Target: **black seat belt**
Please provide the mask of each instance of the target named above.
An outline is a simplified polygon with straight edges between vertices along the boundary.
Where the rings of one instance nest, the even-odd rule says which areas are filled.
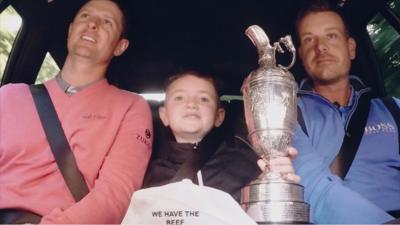
[[[384,97],[380,99],[382,100],[382,101],[391,114],[396,124],[398,133],[399,151],[399,155],[400,153],[400,115],[400,109],[395,101],[392,97]]]
[[[383,97],[381,99],[387,109],[388,109],[392,116],[396,124],[397,128],[398,135],[399,151],[399,155],[400,153],[400,112],[400,108],[392,97]],[[397,210],[393,211],[389,211],[388,213],[392,215],[393,217],[398,218],[397,220],[391,221],[388,223],[395,224],[400,224],[400,210]]]
[[[75,158],[71,150],[60,121],[58,117],[53,104],[47,90],[44,85],[31,85],[30,88],[36,107],[38,113],[44,130],[48,141],[59,169],[71,193],[76,201],[81,200],[89,191],[85,181],[76,164]]]
[[[308,133],[305,123],[303,115],[300,107],[298,105],[297,107],[297,119],[298,123],[303,131],[306,135],[307,136],[309,136]]]
[[[359,99],[358,105],[356,109],[349,122],[343,142],[340,150],[336,157],[333,161],[330,166],[332,172],[343,179],[344,179],[354,159],[361,141],[367,121],[370,110],[371,97],[369,93],[364,93]]]
[[[71,193],[76,201],[81,200],[89,191],[89,190],[80,172],[77,167],[74,156],[72,153],[58,117],[50,97],[44,85],[40,84],[41,85],[31,85],[30,90],[46,136],[58,167]],[[6,209],[0,209],[0,224],[23,224],[27,223],[36,224],[40,222],[41,216],[26,210],[14,208],[10,208]]]

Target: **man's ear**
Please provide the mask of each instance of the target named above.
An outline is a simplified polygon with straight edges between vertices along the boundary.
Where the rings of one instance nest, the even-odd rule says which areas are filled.
[[[351,60],[355,59],[356,55],[356,42],[354,38],[350,37],[349,37],[347,41],[348,48],[350,56],[350,58]]]
[[[298,56],[302,62],[302,57],[303,51],[300,45],[297,50],[298,54]]]
[[[129,45],[129,40],[124,38],[120,39],[114,51],[114,56],[119,56],[123,54],[128,47]]]
[[[214,124],[215,127],[219,127],[223,122],[225,117],[225,110],[222,108],[218,108],[217,112],[216,113],[216,118]]]
[[[72,27],[71,29],[72,23],[70,23],[69,26],[68,30],[68,34],[67,38],[69,39],[71,31]]]
[[[169,124],[169,121],[167,116],[166,114],[166,110],[164,106],[160,106],[158,112],[159,110],[159,116],[161,120],[165,127],[166,125],[166,128]]]

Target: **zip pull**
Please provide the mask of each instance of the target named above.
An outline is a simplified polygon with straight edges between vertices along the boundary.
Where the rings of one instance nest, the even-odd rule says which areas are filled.
[[[200,169],[197,173],[197,178],[199,187],[200,186],[204,186],[204,184],[202,174]]]

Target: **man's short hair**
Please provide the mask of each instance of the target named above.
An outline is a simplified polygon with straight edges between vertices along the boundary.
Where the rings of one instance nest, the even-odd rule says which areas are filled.
[[[295,21],[296,36],[296,40],[298,46],[300,43],[299,29],[298,29],[301,22],[304,18],[310,14],[321,12],[332,12],[337,14],[341,19],[344,25],[345,31],[347,36],[351,36],[346,18],[343,14],[342,9],[339,5],[337,0],[309,0],[301,7],[297,15],[296,22]]]
[[[121,38],[128,38],[129,30],[130,17],[128,1],[118,0],[108,0],[114,3],[119,9],[122,13],[122,27]],[[80,5],[72,19],[73,20],[75,19],[76,15],[82,7],[90,1],[92,0],[85,0],[87,1],[83,1],[81,5]]]
[[[116,4],[122,13],[122,28],[121,37],[124,38],[128,38],[129,30],[129,25],[131,17],[130,18],[129,7],[128,2],[130,1],[116,0],[109,0]]]

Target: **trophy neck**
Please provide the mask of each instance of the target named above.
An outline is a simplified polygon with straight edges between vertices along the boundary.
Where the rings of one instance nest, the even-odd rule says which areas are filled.
[[[259,58],[258,62],[260,67],[265,67],[269,68],[276,67],[275,48],[270,46],[263,46],[263,48],[259,48],[258,50]]]
[[[250,39],[257,49],[259,56],[259,60],[258,60],[260,68],[261,67],[275,67],[276,65],[275,53],[276,49],[276,45],[271,46],[270,41],[268,37],[262,28],[256,25],[252,25],[246,29],[245,33]]]

